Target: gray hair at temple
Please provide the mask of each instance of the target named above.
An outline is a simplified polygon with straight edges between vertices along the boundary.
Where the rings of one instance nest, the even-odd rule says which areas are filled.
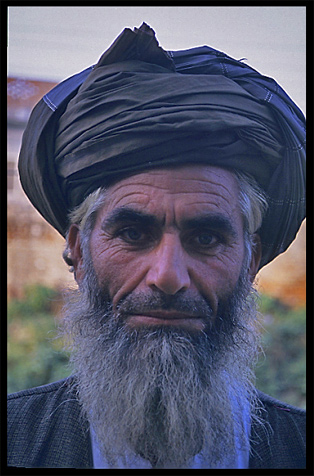
[[[263,217],[267,209],[267,199],[264,191],[260,188],[255,179],[251,176],[242,172],[234,171],[234,174],[238,182],[239,188],[239,203],[244,223],[244,240],[246,251],[246,264],[250,264],[252,252],[254,245],[253,234],[258,231],[262,223]],[[69,216],[69,223],[79,225],[81,232],[81,238],[86,245],[89,240],[91,233],[94,227],[98,211],[103,206],[106,195],[106,188],[99,188],[88,195],[86,199],[78,206],[72,210]],[[63,253],[63,259],[70,267],[70,271],[73,272],[73,267],[68,240],[68,231],[66,237],[66,246]]]

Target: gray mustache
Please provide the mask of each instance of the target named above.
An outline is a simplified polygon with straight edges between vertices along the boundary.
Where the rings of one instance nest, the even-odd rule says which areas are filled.
[[[167,295],[161,292],[157,291],[151,294],[141,293],[136,294],[132,293],[121,300],[117,306],[117,311],[121,314],[140,314],[151,311],[164,311],[183,312],[196,317],[209,317],[213,315],[213,310],[210,304],[205,299],[200,296],[196,297],[190,296],[183,292],[182,294],[178,293],[175,295]]]

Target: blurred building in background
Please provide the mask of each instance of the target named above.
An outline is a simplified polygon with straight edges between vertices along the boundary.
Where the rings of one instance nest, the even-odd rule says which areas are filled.
[[[17,168],[18,158],[23,132],[32,109],[42,96],[55,86],[53,82],[40,81],[9,77],[7,87],[8,108],[7,113],[8,120],[7,141],[7,176],[8,200],[7,223],[8,247],[8,298],[21,298],[26,284],[39,284],[50,287],[61,289],[74,282],[72,274],[67,271],[67,267],[62,258],[62,253],[64,246],[64,240],[54,228],[49,225],[34,208],[24,193],[19,180]]]
[[[62,253],[64,246],[64,239],[41,216],[33,207],[24,193],[20,184],[17,169],[18,156],[23,132],[30,113],[35,104],[56,84],[52,82],[31,80],[14,77],[8,77],[8,130],[7,144],[8,156],[7,175],[8,197],[8,219],[7,223],[8,243],[8,299],[22,297],[26,284],[39,284],[50,287],[61,289],[74,284],[73,274],[69,273],[62,257]],[[305,305],[306,293],[306,266],[305,259],[306,231],[304,222],[295,241],[286,253],[276,258],[273,262],[262,269],[258,276],[258,288],[262,292],[279,299],[291,307],[301,307]]]

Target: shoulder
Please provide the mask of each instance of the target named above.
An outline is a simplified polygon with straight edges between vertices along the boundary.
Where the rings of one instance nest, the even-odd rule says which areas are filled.
[[[38,394],[54,392],[55,391],[66,382],[66,379],[60,381],[40,386],[19,391],[14,393],[8,394],[7,398],[8,402],[18,400],[24,397],[27,397]]]
[[[266,407],[271,408],[275,408],[283,411],[287,411],[304,416],[306,415],[306,410],[302,409],[281,401],[262,392],[258,390],[257,395],[260,400]]]
[[[36,395],[44,395],[59,392],[63,393],[68,390],[74,380],[73,376],[68,378],[41,386],[35,387],[9,394],[7,395],[8,402],[20,401],[22,399],[32,397]]]
[[[71,377],[61,381],[11,394],[8,397],[7,439],[8,443],[8,466],[29,467],[87,467],[90,463],[90,452],[88,440],[88,423],[82,415],[75,388],[75,379]]]
[[[287,428],[291,425],[305,436],[306,422],[306,410],[296,407],[276,399],[272,397],[261,392],[258,392],[259,399],[262,404],[262,408],[267,412],[267,418],[273,427],[281,430],[282,431]]]
[[[40,402],[45,402],[45,404],[49,401],[54,402],[61,401],[64,399],[75,398],[75,394],[74,389],[75,381],[73,377],[68,378],[49,384],[37,387],[24,390],[14,393],[8,395],[7,400],[8,405],[8,409],[13,408],[15,409],[22,406],[39,403],[37,404],[40,405]]]
[[[306,436],[306,411],[278,400],[259,391],[258,390],[257,395],[261,406],[259,416],[262,423],[255,422],[252,431],[252,442],[254,450],[255,460],[256,467],[277,468],[301,468],[305,467]],[[267,465],[265,466],[258,466],[260,464]]]
[[[62,419],[66,415],[70,413],[75,413],[79,414],[79,405],[76,397],[75,388],[75,381],[71,376],[69,378],[56,382],[42,386],[21,391],[8,395],[7,407],[8,415],[8,431],[14,432],[15,428],[22,428],[26,429],[31,426],[34,430],[38,425],[42,426],[49,421]]]

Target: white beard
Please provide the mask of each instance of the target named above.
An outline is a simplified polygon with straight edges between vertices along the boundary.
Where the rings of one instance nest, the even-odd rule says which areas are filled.
[[[186,468],[193,456],[200,452],[207,468],[219,468],[228,457],[240,449],[235,447],[235,431],[243,449],[249,451],[249,436],[243,426],[243,406],[231,406],[230,397],[251,409],[251,417],[257,419],[257,403],[253,382],[252,368],[257,358],[259,347],[259,333],[256,329],[257,315],[254,299],[247,299],[247,286],[240,280],[236,290],[215,321],[215,328],[197,333],[190,333],[185,330],[167,327],[132,330],[126,326],[121,312],[114,313],[95,282],[95,276],[89,275],[84,290],[69,293],[65,313],[64,335],[70,342],[72,353],[71,359],[77,379],[78,394],[83,410],[93,427],[103,455],[112,467],[119,467],[118,461],[126,461],[134,453],[150,461],[154,468]],[[141,296],[130,296],[126,302],[141,301]]]

